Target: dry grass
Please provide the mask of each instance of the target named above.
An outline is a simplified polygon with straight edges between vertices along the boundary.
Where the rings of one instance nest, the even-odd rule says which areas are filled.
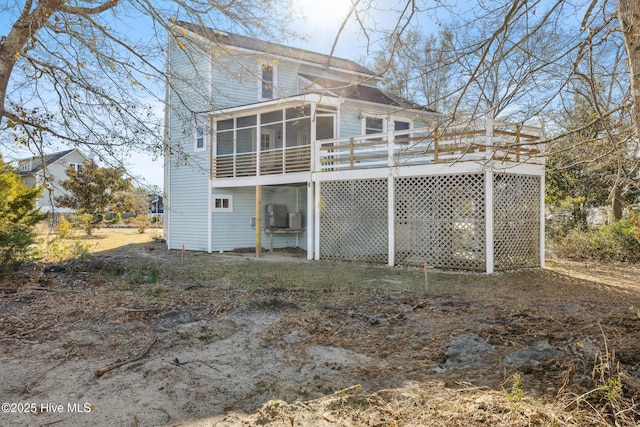
[[[79,329],[116,331],[118,348],[109,338],[82,348],[81,357],[91,360],[108,353],[125,359],[149,342],[149,328],[173,311],[190,311],[199,319],[220,323],[231,313],[277,312],[280,320],[260,334],[262,350],[280,349],[293,360],[312,344],[343,349],[383,362],[336,371],[336,377],[279,379],[276,372],[258,379],[252,394],[226,397],[215,391],[222,408],[212,410],[210,401],[189,402],[214,417],[210,422],[199,415],[203,424],[256,425],[633,425],[640,420],[634,402],[640,398],[640,353],[640,316],[629,307],[640,307],[639,266],[595,263],[572,263],[556,259],[549,269],[512,272],[492,275],[435,271],[429,273],[429,291],[425,293],[423,269],[395,268],[357,263],[309,262],[298,254],[285,252],[268,253],[259,261],[250,254],[212,254],[166,250],[152,230],[140,235],[135,229],[117,230],[96,230],[96,235],[83,241],[92,242],[92,256],[66,263],[68,272],[55,276],[32,270],[20,272],[0,286],[6,291],[0,300],[0,348],[6,357],[38,357],[28,350],[34,341],[59,346],[58,337]],[[437,373],[432,370],[443,362],[443,348],[450,338],[471,333],[477,334],[499,349],[499,360],[480,368]],[[502,364],[503,357],[542,338],[565,352],[565,357],[523,369]],[[172,352],[192,348],[194,337],[187,336],[164,343],[162,337],[154,350],[156,357],[171,359]],[[187,404],[177,400],[171,424],[184,424],[197,413],[182,413],[177,409]],[[363,386],[338,395],[331,393],[354,384]],[[304,342],[286,342],[288,336],[307,337]],[[215,367],[218,361],[196,357]],[[517,387],[510,380],[520,378]]]

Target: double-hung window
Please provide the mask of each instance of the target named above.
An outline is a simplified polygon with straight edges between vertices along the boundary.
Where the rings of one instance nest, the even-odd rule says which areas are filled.
[[[205,128],[202,126],[197,126],[196,129],[194,137],[194,151],[199,152],[197,151],[202,151],[206,150],[205,137]]]
[[[384,132],[384,119],[376,117],[365,117],[364,120],[365,135],[375,134],[379,134]],[[371,138],[370,141],[381,141],[381,138]]]
[[[275,69],[273,65],[267,64],[261,64],[261,82],[260,95],[262,99],[274,99],[275,75]]]
[[[411,129],[411,123],[407,121],[394,120],[394,130],[396,131],[407,130]],[[402,144],[409,144],[410,133],[403,134],[395,133],[395,142]]]

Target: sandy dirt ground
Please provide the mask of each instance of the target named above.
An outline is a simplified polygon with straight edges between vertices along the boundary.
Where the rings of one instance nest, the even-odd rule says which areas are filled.
[[[65,271],[22,270],[0,281],[0,393],[2,404],[1,426],[50,426],[372,425],[602,425],[640,421],[634,402],[640,397],[640,270],[639,266],[588,264],[555,260],[550,268],[491,275],[433,271],[426,291],[421,270],[307,261],[298,254],[273,253],[258,261],[245,254],[185,254],[165,251],[161,242],[125,246],[62,265]],[[324,274],[327,281],[345,281],[325,288],[304,286],[305,277],[313,281]],[[356,269],[346,280],[339,269]]]

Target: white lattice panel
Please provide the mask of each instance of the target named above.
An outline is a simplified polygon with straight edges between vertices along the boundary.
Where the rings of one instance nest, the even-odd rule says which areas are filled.
[[[479,270],[485,270],[485,241],[484,174],[461,174],[457,175],[399,178],[395,182],[395,242],[396,250],[395,257],[398,264],[422,265],[426,261],[431,267]]]
[[[320,242],[320,257],[326,259],[336,259],[384,263],[388,262],[387,183],[386,179],[373,179],[369,180],[326,182],[321,183]]]
[[[494,257],[496,270],[505,270],[529,267],[540,267],[540,177],[509,174],[495,174],[494,179]]]

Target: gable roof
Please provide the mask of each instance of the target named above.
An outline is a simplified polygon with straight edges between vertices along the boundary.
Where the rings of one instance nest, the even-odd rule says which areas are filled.
[[[67,150],[41,156],[34,156],[30,158],[24,158],[18,160],[19,164],[27,161],[31,161],[30,166],[28,170],[18,170],[18,175],[27,175],[35,173],[42,169],[44,165],[50,165],[56,162],[77,150],[78,149],[73,149]],[[82,156],[86,158],[82,152],[78,151]]]
[[[377,74],[369,69],[353,61],[310,51],[304,49],[296,48],[240,35],[216,30],[199,25],[180,21],[178,24],[182,27],[209,40],[219,44],[223,44],[235,47],[284,57],[301,61],[311,62],[326,67],[336,68],[361,74],[365,74],[373,77]]]
[[[308,87],[309,91],[313,92],[317,91],[333,93],[340,96],[351,99],[370,102],[392,106],[401,108],[434,112],[426,107],[415,103],[402,97],[391,94],[376,87],[362,84],[339,81],[300,73],[299,76],[307,80],[312,83]]]

